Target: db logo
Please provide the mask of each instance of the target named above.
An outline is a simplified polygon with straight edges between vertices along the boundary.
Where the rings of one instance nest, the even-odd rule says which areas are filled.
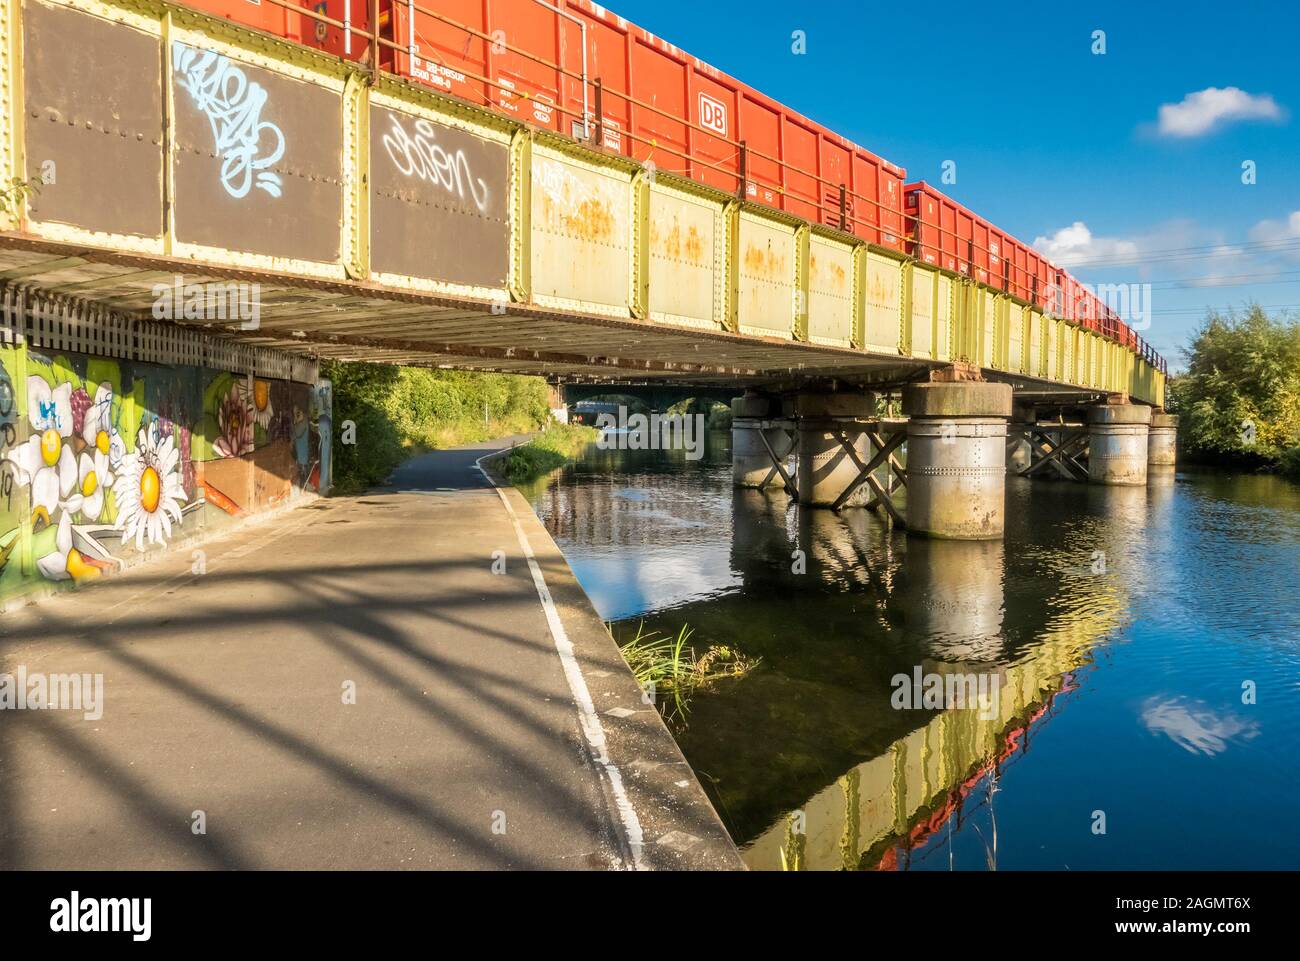
[[[723,103],[703,93],[699,93],[699,121],[701,126],[723,136],[727,135],[727,123],[726,108]]]

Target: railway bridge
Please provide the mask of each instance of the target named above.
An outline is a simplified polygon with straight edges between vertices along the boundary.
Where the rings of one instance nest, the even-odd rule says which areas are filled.
[[[1166,381],[1159,357],[1047,312],[1039,303],[864,238],[838,224],[757,202],[743,171],[735,191],[669,173],[613,150],[584,123],[568,135],[443,94],[426,85],[162,0],[6,0],[0,7],[0,176],[0,345],[8,522],[26,543],[46,527],[60,565],[108,563],[94,545],[111,508],[99,480],[126,469],[155,470],[143,497],[114,498],[116,512],[134,511],[127,539],[154,542],[199,506],[236,516],[330,483],[330,393],[317,368],[322,358],[542,375],[555,384],[657,386],[734,394],[735,477],[739,485],[783,484],[805,504],[883,508],[895,524],[940,537],[1000,538],[1007,451],[1022,472],[1105,483],[1144,483],[1148,461],[1171,464],[1174,420],[1161,412]],[[56,533],[55,509],[75,502],[82,523]],[[11,496],[26,484],[26,506]]]

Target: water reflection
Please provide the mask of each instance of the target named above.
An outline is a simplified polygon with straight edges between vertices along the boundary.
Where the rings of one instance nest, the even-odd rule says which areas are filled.
[[[900,594],[899,605],[910,631],[916,635],[919,643],[928,645],[932,656],[941,661],[960,662],[976,661],[995,662],[1006,655],[1003,636],[1004,600],[1004,544],[1000,541],[974,542],[923,540],[913,540],[907,544],[906,584]]]
[[[1154,696],[1144,702],[1141,712],[1143,722],[1150,732],[1168,736],[1175,744],[1192,753],[1214,755],[1223,752],[1233,740],[1249,740],[1259,733],[1258,722],[1223,712],[1216,712],[1200,701],[1190,701],[1184,697]]]
[[[1273,540],[1290,546],[1279,555],[1293,563],[1300,530],[1296,515],[1281,521],[1165,477],[1144,489],[1008,480],[1008,532],[1005,542],[942,542],[900,536],[872,512],[802,509],[783,492],[733,489],[724,438],[715,438],[708,457],[696,463],[656,452],[596,453],[533,492],[534,503],[602,614],[629,634],[639,624],[670,634],[689,624],[699,645],[727,644],[762,662],[755,672],[696,696],[678,742],[752,867],[778,869],[1013,866],[1124,866],[1075,824],[1057,826],[1055,811],[1107,807],[1145,825],[1146,806],[1180,782],[1186,791],[1210,792],[1221,811],[1250,810],[1246,800],[1178,759],[1228,759],[1251,766],[1255,787],[1295,782],[1294,772],[1228,748],[1264,741],[1263,730],[1300,744],[1295,718],[1265,725],[1249,711],[1206,707],[1224,700],[1197,685],[1236,691],[1243,676],[1294,679],[1300,612],[1276,602],[1257,617],[1255,635],[1290,636],[1291,650],[1263,666],[1225,665],[1225,648],[1207,641],[1206,627],[1225,623],[1238,593],[1265,590],[1221,569],[1220,595],[1186,595],[1205,576],[1205,554],[1224,551],[1223,543],[1192,536],[1201,527],[1235,521],[1242,538],[1237,561],[1247,572],[1266,562],[1252,554]],[[1001,685],[997,712],[894,708],[891,678],[916,671],[997,675]],[[1031,800],[1002,812],[1007,793],[991,789],[1021,779],[1027,746],[1045,737],[1059,746],[1031,769],[1046,780]],[[1152,829],[1149,836],[1164,846],[1143,864],[1181,863],[1187,846]],[[1003,827],[1001,853],[987,845],[996,808]],[[1239,849],[1225,848],[1210,865],[1235,864]],[[1275,599],[1286,562],[1268,578]],[[1053,805],[1064,782],[1078,797]],[[1106,685],[1090,683],[1100,666],[1108,670]],[[1284,849],[1261,844],[1266,857]]]

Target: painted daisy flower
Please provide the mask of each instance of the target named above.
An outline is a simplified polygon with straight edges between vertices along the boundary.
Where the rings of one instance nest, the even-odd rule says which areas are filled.
[[[249,374],[244,382],[238,384],[247,407],[252,411],[254,419],[264,430],[269,429],[274,413],[270,395],[270,385],[268,381],[256,379],[253,375]]]
[[[65,501],[64,506],[67,511],[80,511],[89,522],[96,522],[100,519],[105,503],[105,491],[111,487],[114,479],[111,469],[111,454],[114,437],[117,433],[110,420],[112,389],[108,383],[102,383],[97,390],[95,398],[84,413],[81,436],[86,445],[77,461],[78,471],[76,490]],[[125,448],[117,438],[123,454]]]
[[[78,461],[78,476],[77,489],[64,503],[65,510],[72,512],[79,510],[87,521],[96,522],[100,519],[105,503],[105,492],[114,482],[107,454],[93,448],[93,456],[89,450],[82,452]]]
[[[114,397],[111,386],[107,381],[99,385],[92,403],[85,413],[82,430],[82,437],[88,447],[96,450],[111,459],[112,452],[115,446],[124,455],[125,448],[112,421],[111,410]],[[116,462],[120,463],[120,455]]]
[[[150,543],[161,544],[171,535],[171,522],[182,523],[181,505],[187,500],[179,469],[179,455],[172,436],[162,438],[156,422],[139,429],[136,450],[124,457],[122,469],[113,486],[118,512],[116,526],[122,533],[123,544],[134,538],[137,549],[143,550],[146,538]]]
[[[87,560],[73,545],[72,527],[69,514],[65,512],[60,518],[56,538],[56,551],[37,560],[37,567],[46,578],[57,581],[71,579],[78,581],[99,577],[103,572],[101,566]]]
[[[33,434],[27,441],[13,449],[5,458],[16,464],[20,482],[31,485],[32,521],[34,526],[43,526],[52,522],[58,505],[74,493],[78,479],[77,463],[69,441],[73,434],[72,385],[66,382],[53,389],[42,377],[32,375],[28,379],[28,415]]]
[[[238,383],[222,398],[218,412],[218,427],[220,435],[213,445],[215,452],[222,457],[239,456],[254,451],[254,439],[253,432],[254,412],[252,407],[245,401],[243,388]]]

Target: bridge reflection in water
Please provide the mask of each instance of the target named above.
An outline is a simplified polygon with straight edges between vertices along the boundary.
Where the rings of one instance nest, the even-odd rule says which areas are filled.
[[[561,478],[532,491],[536,507],[617,636],[630,635],[640,625],[667,633],[689,624],[699,645],[728,644],[762,661],[753,673],[695,696],[687,724],[674,733],[751,866],[763,869],[891,869],[931,855],[947,831],[990,803],[989,781],[1015,760],[1055,711],[1098,645],[1123,630],[1129,592],[1151,589],[1138,547],[1149,516],[1167,501],[1166,488],[1087,488],[1010,481],[1007,542],[932,541],[895,535],[868,511],[803,510],[781,493],[733,489],[722,437],[702,462],[686,462],[679,452],[595,452]],[[891,706],[892,677],[922,673],[994,675],[1000,680],[996,710],[902,710]]]

